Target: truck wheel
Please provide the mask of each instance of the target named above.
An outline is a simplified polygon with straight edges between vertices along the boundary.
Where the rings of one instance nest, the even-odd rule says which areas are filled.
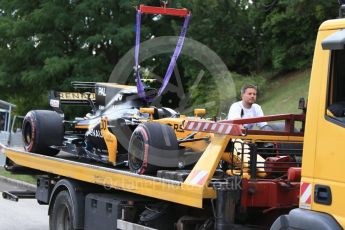
[[[49,217],[49,222],[50,230],[74,230],[73,224],[74,216],[71,198],[68,192],[64,190],[64,191],[59,192],[57,196],[53,205],[52,211]]]
[[[174,132],[170,126],[163,124],[152,122],[150,123],[145,123],[141,124],[136,128],[132,134],[129,145],[129,167],[131,171],[140,174],[148,174],[156,172],[157,169],[167,167],[178,167],[179,152],[179,148],[176,136]]]
[[[28,112],[23,121],[22,129],[22,133],[24,145],[26,151],[38,153],[46,155],[53,156],[59,153],[59,150],[51,148],[52,145],[60,146],[62,145],[63,137],[64,132],[63,121],[60,115],[54,111],[44,110],[33,110]]]

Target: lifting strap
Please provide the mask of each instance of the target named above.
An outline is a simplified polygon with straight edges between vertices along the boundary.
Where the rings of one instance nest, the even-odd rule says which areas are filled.
[[[137,86],[138,94],[141,98],[148,102],[152,102],[162,94],[167,85],[169,81],[175,66],[176,62],[181,51],[183,46],[190,17],[190,13],[185,9],[177,9],[162,7],[158,7],[146,6],[140,5],[139,11],[137,9],[136,20],[136,33],[135,56],[135,60],[136,82]],[[139,71],[139,59],[140,37],[141,13],[148,14],[160,14],[185,17],[184,23],[176,47],[165,75],[162,84],[155,97],[150,97],[146,95],[144,88],[144,84],[142,83]]]

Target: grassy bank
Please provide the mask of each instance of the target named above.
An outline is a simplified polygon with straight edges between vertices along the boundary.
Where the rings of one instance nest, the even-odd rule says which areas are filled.
[[[0,176],[3,176],[9,178],[23,181],[31,184],[36,185],[36,181],[35,177],[26,175],[11,174],[11,173],[2,168],[0,168]]]
[[[302,113],[298,108],[298,102],[301,97],[303,97],[307,100],[309,86],[310,74],[310,69],[289,74],[275,79],[272,79],[265,89],[264,95],[260,99],[259,95],[259,102],[261,105],[266,116],[267,115],[287,113]]]

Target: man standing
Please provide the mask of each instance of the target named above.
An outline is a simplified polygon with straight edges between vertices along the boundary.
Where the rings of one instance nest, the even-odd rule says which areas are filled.
[[[242,100],[234,103],[231,106],[229,110],[228,116],[228,120],[231,120],[245,118],[251,118],[264,116],[263,112],[260,105],[256,104],[257,91],[257,87],[253,85],[244,85],[241,89],[241,96]],[[261,128],[268,124],[265,122],[260,122],[258,123],[246,124],[245,123],[244,128],[251,129],[256,125],[260,127]]]

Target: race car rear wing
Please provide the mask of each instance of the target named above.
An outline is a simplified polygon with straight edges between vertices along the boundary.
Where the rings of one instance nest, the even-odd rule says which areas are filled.
[[[88,105],[92,108],[93,112],[99,109],[104,109],[107,101],[111,101],[118,93],[122,92],[122,94],[129,92],[132,94],[136,92],[136,86],[123,85],[115,83],[97,82],[87,82],[73,81],[72,83],[71,81],[72,87],[77,91],[73,92],[68,92],[50,91],[48,96],[49,100],[49,104],[52,109],[59,113],[62,113],[61,105],[65,104],[70,105]]]
[[[91,99],[91,101],[95,101],[95,93],[85,92],[87,93],[71,92],[64,92],[54,91],[50,91],[49,94],[49,103],[51,107],[56,108],[60,107],[61,104],[65,104],[82,105],[89,105]]]
[[[51,90],[53,91],[49,91],[48,98],[50,107],[54,110],[59,113],[63,113],[61,106],[62,104],[73,105],[88,105],[94,108],[94,106],[96,99],[95,93],[85,92],[86,93],[74,92],[62,92]]]
[[[72,88],[78,89],[82,89],[80,88],[85,89],[91,88],[93,89],[95,88],[97,83],[95,82],[84,82],[76,81],[72,81],[71,84],[74,87]]]

